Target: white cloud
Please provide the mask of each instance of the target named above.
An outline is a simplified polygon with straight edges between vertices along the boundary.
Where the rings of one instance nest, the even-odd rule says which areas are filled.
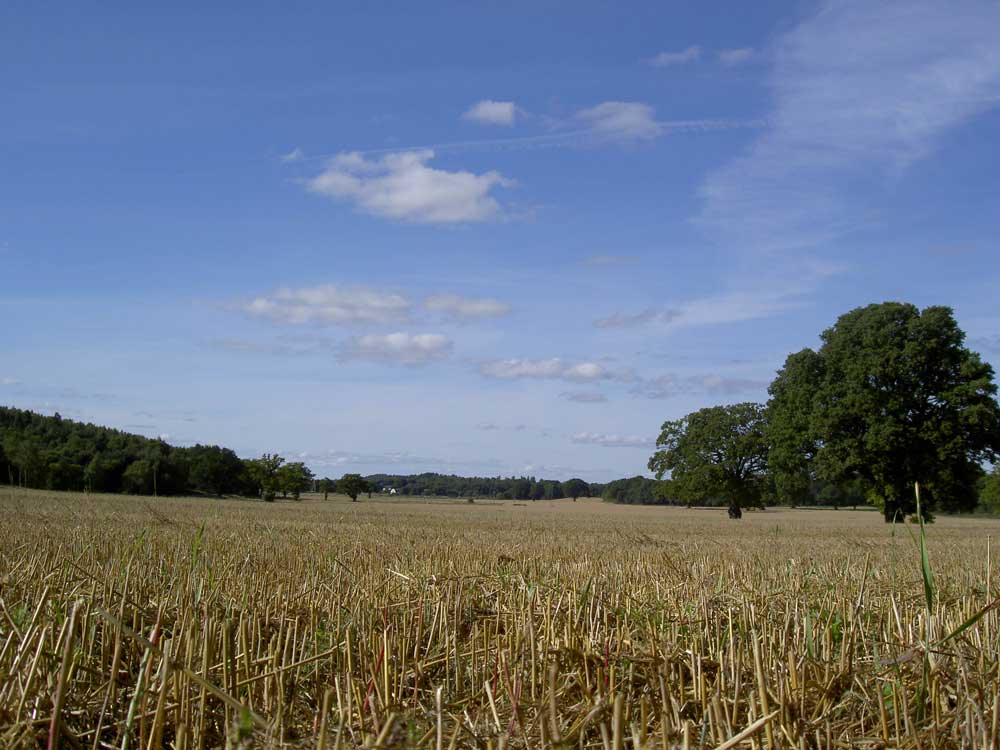
[[[452,341],[446,336],[439,334],[412,334],[400,332],[385,334],[371,334],[353,338],[346,343],[341,352],[341,358],[347,360],[366,360],[390,364],[419,365],[445,358],[451,353],[453,346]]]
[[[824,280],[844,272],[842,265],[805,259],[785,261],[782,272],[776,272],[757,282],[709,296],[686,301],[666,310],[648,309],[632,313],[619,312],[594,322],[596,326],[607,328],[645,325],[659,323],[674,329],[727,324],[759,319],[774,316],[800,307]]]
[[[560,397],[573,402],[580,403],[604,403],[608,401],[607,396],[598,392],[584,391],[561,392]]]
[[[719,376],[715,374],[688,376],[684,377],[671,374],[666,374],[654,378],[644,379],[632,388],[632,394],[651,399],[664,399],[682,395],[705,394],[722,397],[728,397],[743,393],[758,392],[763,393],[769,384],[767,381],[744,378]]]
[[[600,364],[593,362],[570,363],[558,358],[536,360],[518,359],[496,360],[482,363],[478,369],[483,376],[504,380],[533,379],[560,380],[574,382],[594,382],[631,379],[631,373],[611,370]]]
[[[452,294],[438,294],[427,298],[424,303],[425,307],[430,310],[443,313],[455,319],[466,319],[496,317],[508,314],[511,309],[509,304],[490,298],[470,298]]]
[[[593,445],[610,448],[636,448],[649,449],[655,447],[655,441],[651,439],[633,436],[585,432],[579,432],[571,435],[571,441],[576,444]]]
[[[283,287],[270,296],[260,296],[238,306],[240,310],[255,317],[265,318],[278,323],[296,324],[313,323],[327,324],[378,323],[395,322],[406,318],[410,309],[410,303],[403,297],[397,294],[367,287],[342,287],[330,284],[294,289]]]
[[[809,260],[789,260],[784,263],[785,271],[770,276],[766,281],[703,298],[688,301],[678,306],[678,315],[670,321],[670,325],[678,328],[733,323],[759,319],[783,313],[801,307],[806,301],[825,280],[843,273],[844,267],[838,264]]]
[[[733,66],[748,61],[754,57],[754,48],[746,47],[744,48],[738,48],[721,50],[718,54],[719,59],[723,64]]]
[[[0,378],[0,386],[12,386],[19,385],[21,381],[17,379],[9,377]]]
[[[463,119],[483,124],[509,126],[514,124],[517,112],[514,102],[508,101],[481,100],[470,108],[462,115]]]
[[[681,51],[662,51],[650,60],[650,64],[656,67],[665,67],[685,64],[696,61],[701,57],[701,49],[698,45],[693,45]]]
[[[300,161],[304,158],[305,154],[301,148],[296,147],[289,152],[284,154],[280,157],[282,162],[288,163]]]
[[[663,132],[661,124],[656,121],[654,109],[648,104],[637,102],[606,101],[588,109],[581,110],[575,114],[576,119],[584,123],[597,135],[626,139],[642,139],[655,138]]]
[[[909,164],[931,151],[942,133],[996,104],[1000,89],[1000,48],[997,44],[1000,4],[975,0],[951,4],[924,0],[871,1],[826,2],[819,11],[779,39],[771,56],[775,62],[769,81],[775,107],[767,119],[768,127],[743,156],[709,175],[700,188],[703,206],[698,223],[725,244],[757,252],[798,251],[841,237],[869,222],[871,200],[861,201],[864,187],[882,190],[881,178],[897,175]]]
[[[377,216],[419,223],[450,223],[483,221],[499,217],[502,208],[491,192],[498,187],[509,187],[514,184],[494,170],[480,174],[463,171],[448,171],[429,167],[426,163],[435,157],[432,149],[391,153],[370,159],[357,152],[343,153],[329,160],[324,171],[306,183],[311,191],[334,198],[351,202],[364,211]]]
[[[668,323],[678,318],[682,313],[678,310],[661,310],[653,308],[649,308],[635,313],[616,312],[611,315],[595,320],[594,325],[599,328],[611,328],[634,327],[654,323]]]

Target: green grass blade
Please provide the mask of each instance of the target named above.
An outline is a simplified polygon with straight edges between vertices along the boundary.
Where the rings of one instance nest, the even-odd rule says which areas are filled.
[[[940,644],[946,643],[952,640],[973,626],[986,614],[992,610],[1000,607],[1000,599],[997,599],[992,602],[981,609],[973,615],[948,635],[941,640]]]

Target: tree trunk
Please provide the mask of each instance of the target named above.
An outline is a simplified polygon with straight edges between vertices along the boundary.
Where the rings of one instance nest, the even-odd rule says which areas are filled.
[[[730,503],[728,510],[728,514],[729,518],[734,519],[742,519],[742,511],[740,505],[737,503]]]

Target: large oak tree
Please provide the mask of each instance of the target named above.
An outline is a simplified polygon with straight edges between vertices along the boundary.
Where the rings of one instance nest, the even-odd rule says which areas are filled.
[[[915,510],[914,484],[920,482],[924,507],[945,510],[969,510],[976,505],[976,486],[985,460],[995,460],[1000,452],[1000,413],[991,366],[964,346],[964,335],[948,307],[928,307],[922,311],[910,304],[888,302],[851,310],[821,335],[822,345],[817,351],[807,349],[789,356],[769,390],[771,397],[768,407],[770,450],[769,461],[778,495],[790,501],[816,478],[842,485],[861,484],[871,502],[882,510],[887,521],[898,520]]]
[[[763,405],[754,403],[741,403],[736,405],[708,407],[692,413],[679,420],[665,422],[656,443],[658,450],[649,460],[649,468],[659,480],[669,473],[671,494],[690,504],[723,498],[728,505],[730,517],[739,518],[745,506],[761,506],[767,482],[767,458],[768,448],[765,435],[765,411]]]

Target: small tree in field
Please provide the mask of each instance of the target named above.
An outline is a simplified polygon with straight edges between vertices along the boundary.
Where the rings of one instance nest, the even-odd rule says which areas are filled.
[[[578,478],[572,478],[562,483],[563,494],[571,498],[575,503],[577,498],[582,496],[589,497],[591,493],[589,484],[583,480]]]
[[[265,453],[260,458],[247,461],[249,475],[254,483],[258,488],[262,499],[266,502],[273,502],[278,488],[278,473],[285,459],[276,454],[269,454]]]
[[[356,502],[359,495],[362,493],[371,491],[369,483],[358,474],[345,474],[337,483],[337,490],[351,498],[352,502]]]
[[[318,489],[323,493],[323,499],[328,501],[329,494],[331,491],[335,491],[335,487],[336,483],[332,480],[328,478],[324,478],[319,481],[319,485]]]
[[[765,437],[764,406],[754,403],[742,403],[729,406],[710,407],[694,412],[679,420],[665,422],[656,444],[659,449],[649,460],[649,468],[659,480],[670,473],[670,493],[689,504],[725,496],[731,518],[741,518],[743,508],[750,506],[762,507],[762,498],[767,482],[767,443]]]
[[[294,500],[299,500],[301,492],[309,487],[309,485],[313,478],[313,473],[302,462],[294,462],[283,465],[278,471],[277,477],[279,485],[283,494],[291,493]]]

